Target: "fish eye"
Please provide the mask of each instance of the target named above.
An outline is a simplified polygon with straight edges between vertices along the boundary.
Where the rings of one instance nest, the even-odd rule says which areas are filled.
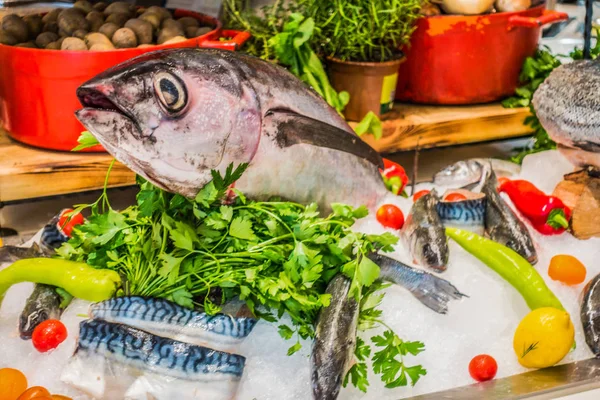
[[[176,76],[168,72],[161,71],[154,75],[154,89],[161,104],[166,111],[173,116],[181,112],[185,107],[187,103],[187,91],[182,81]]]

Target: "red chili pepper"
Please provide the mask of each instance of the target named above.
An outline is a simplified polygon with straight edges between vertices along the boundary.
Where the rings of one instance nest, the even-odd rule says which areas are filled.
[[[529,182],[524,180],[507,180],[500,185],[499,191],[504,192],[508,195],[517,208],[526,218],[530,220],[534,228],[539,232],[546,235],[550,235],[563,233],[569,226],[569,221],[571,217],[571,211],[559,198],[547,195]]]
[[[384,158],[384,169],[379,169],[383,179],[386,186],[390,191],[396,195],[400,194],[407,198],[406,192],[405,194],[404,189],[408,182],[408,177],[403,167],[397,163],[390,160]]]

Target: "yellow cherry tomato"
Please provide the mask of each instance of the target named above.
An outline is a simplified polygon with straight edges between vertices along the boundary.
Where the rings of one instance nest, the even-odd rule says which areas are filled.
[[[0,371],[0,400],[16,400],[27,388],[27,380],[24,374],[18,370],[10,368],[2,368]]]
[[[576,285],[585,281],[586,275],[586,268],[578,259],[570,255],[556,255],[551,260],[548,271],[550,278],[564,283],[568,285]]]

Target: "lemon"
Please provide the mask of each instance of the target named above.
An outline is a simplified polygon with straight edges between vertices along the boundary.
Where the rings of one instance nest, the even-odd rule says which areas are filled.
[[[520,364],[528,368],[543,368],[552,366],[559,362],[570,350],[574,342],[574,327],[569,314],[565,311],[550,307],[546,307],[533,310],[523,318],[515,332],[513,343],[513,347]]]

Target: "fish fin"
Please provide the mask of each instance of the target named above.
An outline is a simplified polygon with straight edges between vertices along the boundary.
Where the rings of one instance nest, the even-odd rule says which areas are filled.
[[[600,144],[594,142],[586,141],[574,141],[573,144],[574,147],[581,149],[585,151],[596,153],[600,153]]]
[[[275,135],[275,142],[281,147],[288,147],[299,144],[308,144],[340,151],[352,154],[368,161],[375,165],[379,168],[383,168],[383,161],[378,152],[373,149],[356,135],[352,133],[339,128],[305,116],[286,110],[276,110],[268,111],[264,120],[274,129],[267,134]]]
[[[446,280],[421,270],[413,268],[399,261],[380,254],[368,256],[381,266],[386,264],[393,268],[400,270],[407,270],[414,274],[419,274],[420,278],[409,283],[399,279],[394,279],[395,274],[382,274],[381,279],[388,282],[404,287],[424,305],[439,314],[446,314],[448,311],[448,302],[452,300],[457,300],[468,296],[460,292],[453,284]]]

